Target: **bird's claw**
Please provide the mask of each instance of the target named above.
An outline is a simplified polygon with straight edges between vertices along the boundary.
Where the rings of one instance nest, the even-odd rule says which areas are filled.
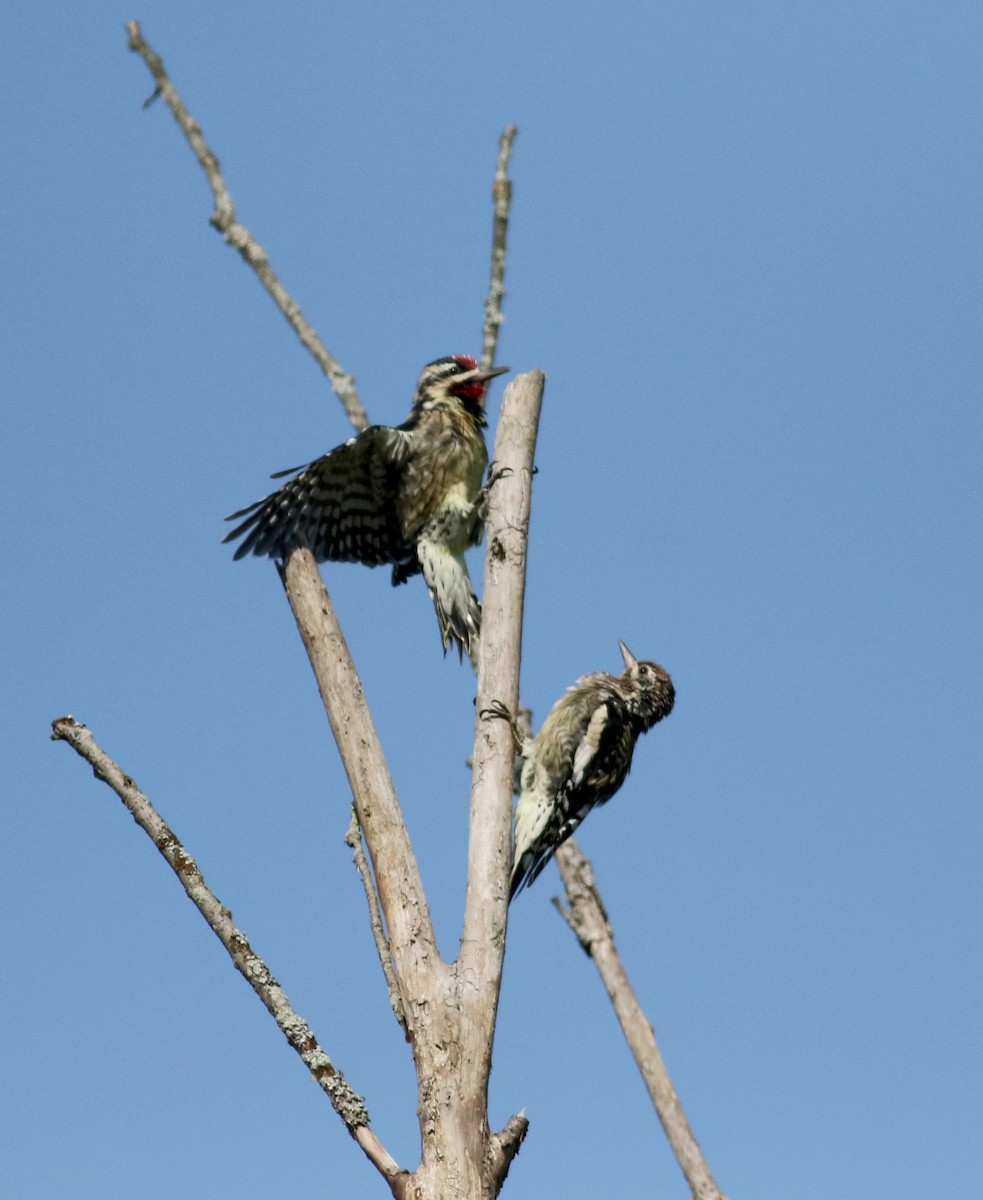
[[[498,700],[492,700],[489,707],[482,709],[479,715],[484,719],[492,720],[499,719],[507,722],[510,729],[516,754],[520,754],[523,746],[523,739],[520,732],[518,722],[515,716],[508,707]]]
[[[501,480],[513,474],[512,467],[497,467],[493,461],[489,466],[487,479],[480,491],[475,506],[477,516],[483,526],[487,519],[491,491],[495,484]]]
[[[495,461],[489,463],[487,479],[483,490],[490,491],[493,486],[502,479],[513,475],[513,469],[509,467],[499,467]]]

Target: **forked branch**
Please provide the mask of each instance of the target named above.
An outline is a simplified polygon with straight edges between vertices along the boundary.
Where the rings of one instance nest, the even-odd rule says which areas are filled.
[[[54,738],[67,741],[117,793],[161,851],[239,969],[263,1001],[372,1162],[397,1194],[444,1194],[443,1180],[468,1178],[485,1196],[496,1195],[528,1127],[523,1113],[512,1118],[498,1135],[487,1132],[487,1084],[504,949],[511,812],[512,748],[505,724],[476,718],[467,891],[461,953],[453,965],[440,958],[414,855],[363,692],[312,554],[303,546],[290,551],[280,575],[308,653],[352,788],[358,815],[349,836],[358,862],[363,834],[372,860],[374,887],[363,855],[359,866],[369,901],[372,924],[394,1008],[414,1046],[421,1089],[421,1121],[428,1087],[435,1101],[426,1114],[423,1163],[412,1176],[402,1171],[370,1130],[364,1104],[337,1071],[227,912],[206,886],[195,863],[129,777],[101,751],[84,727],[65,717],[54,723]],[[516,380],[506,392],[495,450],[496,466],[507,469],[497,485],[489,509],[482,637],[479,655],[477,713],[498,701],[516,712],[533,451],[545,377],[535,371]],[[599,969],[677,1159],[697,1200],[723,1200],[690,1129],[647,1023],[624,973],[588,862],[570,842],[557,853],[570,909],[559,909]],[[136,22],[127,24],[129,48],[141,57],[155,81],[154,95],[164,98],[205,175],[213,195],[212,223],[247,262],[331,384],[356,431],[369,425],[352,377],[334,359],[276,275],[262,246],[235,218],[235,208],[218,161]],[[502,134],[495,177],[491,276],[483,330],[482,365],[493,365],[501,323],[511,186],[507,171],[516,128],[509,126]],[[456,1112],[436,1100],[450,1080],[443,1063],[451,1043],[461,1052],[454,1079]],[[434,1038],[425,1026],[435,1015],[439,1025]]]
[[[405,1185],[423,1196],[441,1195],[451,1176],[468,1181],[469,1195],[496,1196],[528,1125],[523,1115],[513,1117],[498,1135],[488,1132],[487,1088],[502,963],[506,914],[513,757],[509,731],[500,723],[477,718],[472,795],[468,885],[461,953],[456,963],[444,964],[437,950],[430,915],[410,841],[361,686],[313,555],[306,546],[295,546],[280,571],[353,792],[358,817],[371,860],[419,1081],[424,1160]],[[480,713],[484,697],[502,697],[514,706],[517,700],[526,553],[536,431],[545,377],[536,370],[513,381],[505,393],[494,453],[499,474],[489,502],[483,627],[478,666]],[[447,1106],[438,1098],[453,1091],[458,1103]]]

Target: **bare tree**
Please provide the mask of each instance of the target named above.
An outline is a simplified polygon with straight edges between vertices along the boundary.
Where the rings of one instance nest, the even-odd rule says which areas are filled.
[[[365,889],[371,926],[393,1009],[412,1049],[417,1078],[422,1161],[412,1170],[399,1166],[370,1126],[368,1111],[226,909],[206,884],[197,864],[134,782],[99,746],[88,730],[69,716],[53,722],[53,738],[66,741],[113,790],[152,840],[361,1147],[399,1200],[497,1196],[528,1128],[524,1112],[514,1116],[496,1133],[489,1127],[487,1095],[507,927],[514,747],[507,724],[482,716],[494,701],[518,711],[524,586],[535,444],[545,376],[536,370],[514,380],[505,393],[493,450],[497,476],[489,499],[471,789],[467,886],[460,951],[453,962],[442,959],[412,846],[369,709],[326,589],[309,548],[298,544],[280,567],[281,580],[309,658],[355,800],[348,837]],[[649,1025],[632,993],[586,859],[571,844],[558,854],[570,908],[561,911],[600,971],[692,1195],[707,1200],[720,1196],[670,1082]],[[137,24],[127,25],[129,48],[141,56],[155,80],[154,94],[165,100],[206,174],[216,205],[210,221],[246,261],[327,376],[356,431],[369,424],[351,375],[339,366],[280,282],[256,238],[236,220],[234,207],[215,156]],[[482,367],[494,365],[502,305],[511,186],[507,175],[515,127],[502,134],[495,176],[492,267],[484,327]]]

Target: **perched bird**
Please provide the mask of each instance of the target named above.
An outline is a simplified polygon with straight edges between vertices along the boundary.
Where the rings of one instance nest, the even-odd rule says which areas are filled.
[[[482,540],[482,481],[487,462],[484,402],[487,381],[509,370],[505,367],[483,370],[472,356],[453,355],[427,364],[420,373],[410,415],[399,427],[371,426],[307,466],[277,473],[273,478],[296,475],[277,491],[226,519],[246,518],[223,539],[225,543],[242,538],[233,558],[251,554],[283,559],[297,536],[304,538],[318,561],[356,561],[372,567],[391,563],[393,587],[422,572],[436,610],[444,652],[452,642],[475,662],[480,628],[480,605],[472,587],[464,557],[464,549]]]
[[[671,679],[663,667],[653,662],[636,660],[623,642],[619,642],[626,668],[619,677],[601,671],[582,677],[556,702],[535,738],[526,740],[522,748],[521,789],[515,815],[515,847],[509,899],[537,878],[558,847],[573,833],[593,808],[606,802],[618,791],[630,770],[636,739],[671,712],[676,697]],[[506,710],[499,706],[491,714],[508,717]]]

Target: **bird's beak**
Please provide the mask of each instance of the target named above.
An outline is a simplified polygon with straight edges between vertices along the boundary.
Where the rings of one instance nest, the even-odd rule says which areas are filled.
[[[502,366],[478,371],[472,378],[477,381],[486,381],[510,371],[510,367],[506,366]]]
[[[637,660],[627,647],[624,642],[619,640],[619,647],[622,653],[626,668],[631,669],[637,665]]]

